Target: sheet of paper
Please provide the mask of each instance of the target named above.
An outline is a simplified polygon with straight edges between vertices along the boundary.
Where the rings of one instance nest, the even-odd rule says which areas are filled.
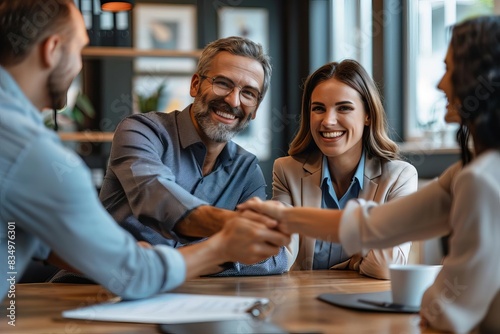
[[[215,321],[238,319],[245,319],[251,317],[247,310],[257,303],[266,304],[270,301],[265,298],[230,296],[184,294],[166,293],[142,300],[113,302],[93,305],[77,309],[64,311],[61,315],[66,318],[70,318],[90,320],[147,323],[170,324],[188,322]]]

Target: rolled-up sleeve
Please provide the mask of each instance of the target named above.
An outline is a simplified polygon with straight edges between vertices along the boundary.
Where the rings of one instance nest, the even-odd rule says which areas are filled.
[[[168,264],[168,266],[174,270],[166,270],[166,275],[163,287],[160,289],[163,291],[169,291],[181,285],[185,281],[187,269],[186,264],[183,257],[180,252],[175,249],[168,246],[162,245],[158,245],[154,247],[154,248],[158,253],[164,263]]]
[[[144,117],[142,118],[129,118],[122,121],[116,131],[111,153],[109,170],[115,175],[124,191],[129,206],[134,216],[149,221],[157,223],[162,231],[177,240],[180,240],[173,230],[177,222],[192,210],[201,205],[209,204],[193,195],[177,183],[176,176],[168,166],[163,163],[162,156],[168,153],[173,154],[174,148],[169,149],[170,142],[167,131],[158,127],[160,126]],[[103,189],[101,193],[101,198],[105,204],[118,196]],[[113,214],[119,221],[125,219],[128,212]]]
[[[6,199],[4,215],[13,219],[27,233],[38,238],[70,265],[116,294],[128,299],[147,297],[156,293],[173,289],[182,283],[186,276],[186,267],[183,257],[177,250],[164,246],[158,246],[152,249],[139,247],[134,238],[117,224],[101,205],[91,181],[90,173],[80,158],[50,141],[39,140],[25,150],[22,156],[23,162],[16,171],[11,173],[8,192],[11,196]],[[39,255],[47,252],[47,246],[34,252]],[[25,191],[23,186],[30,183],[30,191]],[[33,166],[37,166],[37,173],[33,173]]]

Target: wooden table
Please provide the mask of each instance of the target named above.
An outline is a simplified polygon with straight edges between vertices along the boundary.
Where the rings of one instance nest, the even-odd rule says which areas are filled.
[[[188,281],[174,292],[189,293],[252,296],[260,296],[269,298],[274,307],[270,319],[292,333],[436,333],[429,329],[421,329],[419,325],[420,317],[416,314],[401,314],[366,312],[351,310],[334,306],[318,300],[317,296],[322,293],[358,293],[390,290],[390,282],[368,278],[349,271],[304,271],[275,276],[214,278],[201,278]],[[61,318],[61,311],[74,308],[86,306],[105,301],[114,296],[98,285],[82,285],[41,283],[43,284],[17,284],[16,289],[16,327],[9,326],[5,315],[8,299],[4,300],[2,307],[2,317],[0,321],[0,333],[100,333],[159,333],[158,325],[83,321]]]

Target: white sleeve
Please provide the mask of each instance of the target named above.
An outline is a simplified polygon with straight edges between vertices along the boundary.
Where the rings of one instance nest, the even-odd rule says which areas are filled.
[[[401,244],[408,241],[425,239],[448,234],[450,230],[449,219],[449,214],[451,206],[451,195],[441,187],[436,179],[425,187],[414,193],[404,197],[395,199],[379,206],[374,202],[355,199],[349,201],[344,211],[340,225],[339,234],[340,240],[345,250],[351,255],[361,251],[365,253],[372,248],[386,248]]]

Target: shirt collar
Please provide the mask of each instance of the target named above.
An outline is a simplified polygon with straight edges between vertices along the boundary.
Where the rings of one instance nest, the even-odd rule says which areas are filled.
[[[356,179],[358,183],[361,191],[363,189],[364,181],[365,158],[365,156],[364,149],[361,155],[361,156],[361,157],[354,175],[352,181],[354,182]],[[330,170],[329,172],[327,157],[323,155],[323,159],[322,166],[323,164],[321,180],[322,180],[322,184],[323,184],[331,179]]]
[[[202,148],[205,150],[206,148],[193,123],[190,113],[191,104],[178,114],[177,119],[178,126],[178,130],[180,141],[182,148],[185,149],[191,146]],[[229,141],[219,155],[218,159],[225,165],[232,163],[232,162],[235,157],[237,152],[237,148],[235,142]]]
[[[178,130],[180,142],[183,149],[185,149],[191,145],[199,143],[203,145],[203,143],[194,125],[190,115],[190,110],[191,104],[185,108],[185,109],[178,113],[177,118]]]

